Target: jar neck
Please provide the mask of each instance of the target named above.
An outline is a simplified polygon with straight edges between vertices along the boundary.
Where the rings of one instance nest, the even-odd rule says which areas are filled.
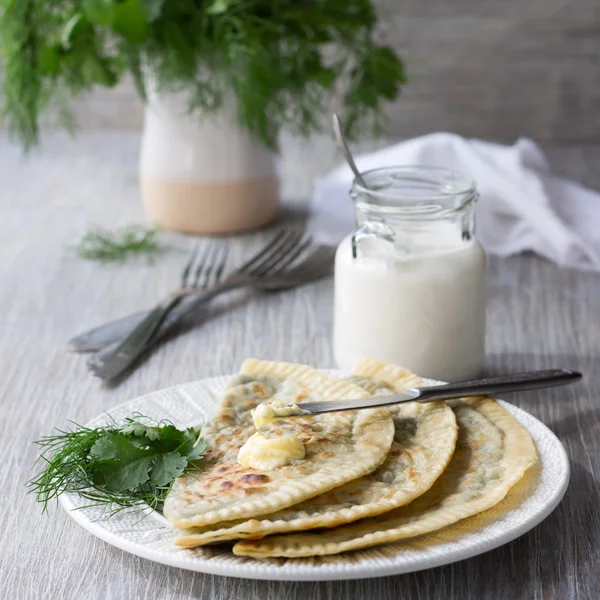
[[[394,246],[400,255],[421,255],[453,249],[471,241],[473,233],[473,207],[478,197],[475,182],[459,173],[444,169],[417,165],[381,168],[365,172],[362,179],[354,181],[349,193],[355,204],[357,228],[353,235],[353,256],[359,256],[359,246],[378,246],[380,242],[384,242],[388,252]]]
[[[438,216],[401,216],[388,212],[375,210],[372,206],[367,210],[359,204],[355,204],[355,216],[357,228],[375,228],[400,250],[412,253],[417,252],[434,252],[453,249],[471,241],[473,237],[474,223],[473,212],[474,202],[470,202],[461,208]]]

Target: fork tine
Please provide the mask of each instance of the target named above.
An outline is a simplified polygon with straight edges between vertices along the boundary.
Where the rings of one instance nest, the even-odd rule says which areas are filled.
[[[266,277],[259,282],[259,289],[266,292],[277,292],[291,289],[317,281],[327,276],[331,275],[333,268],[333,257],[336,250],[327,248],[325,252],[321,246],[307,258],[298,265],[280,274]]]
[[[187,287],[194,288],[198,287],[198,284],[203,273],[206,269],[210,267],[210,262],[209,258],[214,245],[213,241],[209,241],[205,246],[201,256],[197,262],[193,276],[193,280],[189,282]]]
[[[220,262],[215,270],[214,281],[215,284],[218,284],[220,281],[227,263],[229,251],[229,245],[224,245],[222,250]]]
[[[303,234],[299,232],[289,232],[281,244],[280,244],[266,257],[257,265],[256,265],[248,271],[253,276],[262,276],[276,265],[290,253],[300,242]]]
[[[181,279],[181,288],[186,287],[187,278],[190,272],[199,248],[199,243],[196,241],[193,245],[188,255],[188,259],[186,263],[182,272]]]
[[[204,259],[204,263],[199,269],[198,277],[194,283],[194,287],[197,287],[201,276],[202,278],[202,282],[200,286],[203,289],[207,287],[210,281],[212,272],[215,266],[215,263],[218,256],[219,248],[218,243],[211,241],[206,251]]]
[[[261,260],[265,254],[269,253],[279,242],[286,234],[285,230],[280,230],[274,237],[269,244],[268,244],[261,250],[240,267],[239,267],[238,271],[243,272],[252,267],[254,263]]]
[[[280,274],[285,271],[285,269],[295,262],[307,248],[309,248],[312,242],[311,237],[306,237],[308,238],[298,240],[297,245],[284,254],[264,271],[261,275],[266,276],[272,276]]]

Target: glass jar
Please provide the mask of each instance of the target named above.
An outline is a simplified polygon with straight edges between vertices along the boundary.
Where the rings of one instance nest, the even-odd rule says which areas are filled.
[[[367,356],[401,365],[421,376],[448,381],[477,377],[483,365],[485,334],[485,308],[484,285],[486,260],[483,248],[473,236],[473,209],[478,196],[474,181],[458,173],[443,169],[424,167],[392,167],[373,170],[362,174],[367,188],[354,181],[350,193],[355,205],[356,229],[338,246],[335,264],[334,351],[338,367],[350,370],[359,357]]]

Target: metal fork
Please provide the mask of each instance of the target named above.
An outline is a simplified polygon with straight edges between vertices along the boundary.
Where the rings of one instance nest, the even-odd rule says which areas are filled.
[[[327,246],[315,246],[296,266],[268,276],[258,281],[253,285],[253,289],[266,293],[274,293],[291,289],[316,281],[331,274],[335,252],[335,248]],[[72,350],[78,352],[97,352],[114,348],[122,340],[148,315],[149,310],[137,312],[109,322],[90,330],[71,339],[69,343]],[[188,314],[196,310],[201,303],[194,297],[183,299],[181,303],[167,316],[156,335],[156,340],[167,332],[176,322]],[[90,364],[96,363],[98,359],[91,357]]]
[[[216,242],[212,241],[206,245],[203,252],[199,255],[199,243],[194,244],[189,254],[181,275],[181,286],[180,293],[184,290],[197,290],[204,291],[220,283],[227,261],[229,250],[227,246],[220,247]],[[127,336],[123,337],[115,343],[108,343],[103,351],[93,355],[87,361],[88,368],[93,371],[103,368],[104,363],[108,361],[121,342]],[[128,334],[132,333],[142,322],[145,318],[149,316],[151,311],[136,312],[135,317],[140,316],[134,327],[130,328]],[[167,321],[170,321],[169,326],[175,323],[177,316],[174,311],[170,311],[163,321],[163,325],[167,325]],[[95,330],[87,332],[93,336]],[[182,301],[187,297],[181,295]],[[129,318],[134,316],[129,314]],[[126,321],[127,317],[122,320]]]
[[[276,274],[261,281],[254,287],[263,292],[278,292],[294,288],[309,282],[313,282],[331,274],[336,250],[335,248],[327,246],[320,246],[314,252],[298,265],[290,269],[286,269],[284,273]]]
[[[280,273],[296,260],[310,244],[310,239],[303,240],[302,232],[285,232],[281,231],[264,249],[235,271],[228,275],[220,282],[206,289],[184,286],[171,294],[146,316],[142,321],[122,342],[96,355],[89,366],[93,373],[103,379],[114,379],[135,362],[148,347],[154,335],[172,310],[186,297],[196,296],[196,302],[205,302],[224,292],[251,285],[271,274]],[[183,279],[187,280],[190,270],[186,271]]]
[[[227,260],[229,250],[227,246],[220,247],[214,242],[209,242],[195,268],[195,264],[198,254],[199,247],[197,243],[193,246],[183,270],[181,278],[181,290],[199,289],[204,290],[208,288],[211,284],[216,285],[221,279]],[[193,277],[189,278],[193,270]]]

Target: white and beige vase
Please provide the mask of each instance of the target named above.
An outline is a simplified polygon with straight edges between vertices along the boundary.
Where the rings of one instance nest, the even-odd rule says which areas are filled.
[[[186,111],[185,97],[179,94],[159,95],[150,93],[146,109],[140,159],[140,181],[142,198],[148,218],[163,228],[192,233],[230,233],[257,228],[267,224],[276,218],[279,206],[279,189],[275,157],[266,147],[254,140],[237,125],[233,110],[223,110],[216,116],[203,116],[197,112],[190,114]]]

